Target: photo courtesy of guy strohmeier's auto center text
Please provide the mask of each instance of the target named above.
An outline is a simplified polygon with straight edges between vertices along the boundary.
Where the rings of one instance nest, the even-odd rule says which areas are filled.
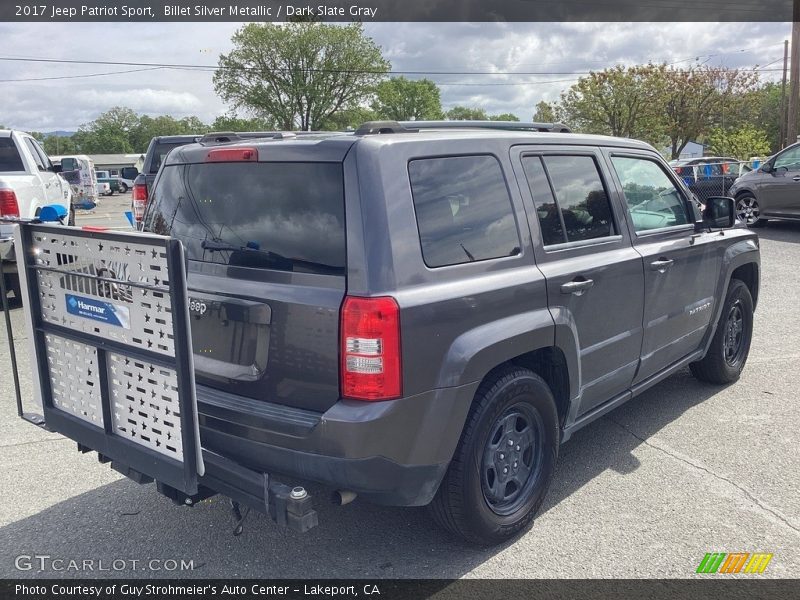
[[[31,600],[206,599],[542,599],[770,600],[797,596],[800,559],[799,453],[800,265],[800,0],[667,0],[663,2],[551,0],[343,0],[300,2],[277,0],[54,0],[34,2],[0,4],[0,512],[0,597]]]

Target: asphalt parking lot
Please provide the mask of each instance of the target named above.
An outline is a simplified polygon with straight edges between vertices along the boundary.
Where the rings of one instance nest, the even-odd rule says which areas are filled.
[[[0,364],[4,374],[0,383],[0,577],[79,576],[158,577],[162,576],[342,578],[357,577],[570,577],[691,577],[706,552],[769,552],[775,555],[762,577],[796,577],[800,566],[800,408],[797,403],[800,386],[800,309],[797,266],[800,262],[800,224],[774,223],[759,232],[762,244],[762,283],[751,354],[741,381],[723,389],[694,380],[686,369],[576,434],[562,449],[554,484],[532,529],[514,543],[482,551],[465,546],[435,528],[424,510],[377,507],[359,500],[342,508],[326,504],[327,494],[317,488],[320,526],[303,536],[281,532],[264,516],[251,514],[240,537],[234,537],[228,501],[218,497],[191,509],[174,506],[151,486],[138,486],[98,463],[94,454],[79,454],[71,441],[43,431],[16,418],[5,330],[0,341]],[[22,554],[79,560],[138,560],[138,568],[91,572],[16,570],[15,559]],[[104,199],[93,215],[79,215],[78,224],[125,226],[124,217],[115,213],[114,203],[126,204],[126,196]],[[23,393],[28,395],[32,382],[22,333],[22,310],[12,310],[21,364]],[[193,561],[193,571],[152,570],[141,565],[152,558]]]

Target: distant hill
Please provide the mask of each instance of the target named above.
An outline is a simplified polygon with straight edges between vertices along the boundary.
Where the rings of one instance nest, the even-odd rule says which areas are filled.
[[[75,134],[75,131],[69,131],[59,130],[58,131],[42,132],[45,137],[53,136],[60,137],[69,137]]]

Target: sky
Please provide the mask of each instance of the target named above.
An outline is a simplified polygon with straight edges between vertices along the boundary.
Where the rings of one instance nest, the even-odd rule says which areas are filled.
[[[467,74],[427,75],[441,86],[443,109],[458,105],[483,107],[490,114],[510,112],[529,121],[539,100],[553,101],[580,76],[574,73],[651,61],[689,65],[697,60],[713,66],[763,67],[762,80],[780,80],[784,40],[791,36],[791,23],[367,23],[364,31],[379,45],[395,71],[454,71]],[[133,70],[143,67],[0,61],[0,124],[28,131],[74,130],[114,106],[127,106],[142,114],[169,114],[177,118],[196,114],[206,123],[231,110],[214,94],[211,71],[160,69],[103,76],[42,81],[8,81],[21,79],[63,77]],[[242,23],[1,23],[0,28],[0,57],[13,57],[202,65],[215,65],[219,54],[231,50],[230,37]],[[508,75],[504,72],[551,72],[547,75]]]

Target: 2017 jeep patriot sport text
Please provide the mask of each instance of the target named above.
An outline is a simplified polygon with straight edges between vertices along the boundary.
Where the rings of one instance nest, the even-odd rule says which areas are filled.
[[[580,428],[688,364],[699,379],[721,384],[737,380],[748,356],[759,283],[759,249],[756,235],[734,220],[732,199],[709,198],[702,219],[667,164],[651,146],[635,141],[562,132],[561,126],[466,123],[371,123],[350,134],[202,142],[183,146],[170,152],[152,190],[143,229],[182,240],[189,259],[189,296],[202,446],[258,471],[283,473],[352,492],[379,503],[407,506],[429,504],[434,518],[447,529],[475,543],[496,543],[515,535],[530,524],[551,482],[560,444]]]

